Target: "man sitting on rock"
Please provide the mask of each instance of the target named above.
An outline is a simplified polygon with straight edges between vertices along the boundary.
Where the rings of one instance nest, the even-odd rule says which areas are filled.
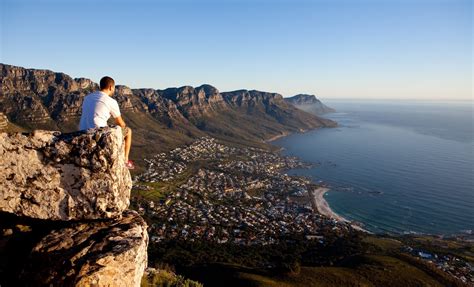
[[[134,164],[129,158],[129,154],[131,146],[132,134],[131,130],[125,123],[121,116],[119,106],[116,100],[112,98],[115,91],[115,82],[111,77],[105,76],[100,81],[100,90],[89,94],[85,98],[82,107],[82,113],[80,121],[80,130],[85,130],[93,128],[103,127],[107,126],[107,122],[111,115],[115,120],[116,124],[121,127],[124,135],[125,143],[125,157],[126,167],[130,169],[134,169]]]

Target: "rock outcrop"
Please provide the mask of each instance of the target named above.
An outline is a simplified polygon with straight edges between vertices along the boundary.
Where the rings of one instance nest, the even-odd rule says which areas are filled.
[[[132,184],[130,174],[124,164],[123,141],[121,127],[114,127],[69,134],[47,131],[36,131],[30,135],[17,134],[11,135],[4,133],[0,134],[0,211],[33,218],[55,220],[75,220],[113,218],[119,216],[129,205],[130,192]]]
[[[47,286],[51,284],[55,286],[139,286],[144,271],[147,266],[147,252],[148,236],[144,220],[134,211],[126,211],[121,218],[110,221],[104,221],[74,224],[70,227],[54,230],[44,237],[34,246],[21,275],[20,281],[26,285]]]
[[[297,108],[307,112],[316,115],[320,115],[335,112],[335,109],[329,107],[324,104],[318,99],[314,95],[300,94],[289,98],[285,98],[285,101],[291,104]]]
[[[131,181],[130,174],[124,163],[123,136],[120,127],[108,127],[66,134],[49,131],[36,131],[31,134],[0,134],[0,286],[139,286],[147,263],[148,234],[146,222],[134,211],[127,210],[130,201]]]

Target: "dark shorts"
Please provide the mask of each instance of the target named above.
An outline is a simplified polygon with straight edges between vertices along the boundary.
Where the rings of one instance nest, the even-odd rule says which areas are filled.
[[[123,137],[125,138],[126,136],[130,134],[130,130],[131,131],[129,127],[124,127],[126,128],[122,128]]]

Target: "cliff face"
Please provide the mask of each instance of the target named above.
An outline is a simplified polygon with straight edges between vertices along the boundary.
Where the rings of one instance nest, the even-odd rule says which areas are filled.
[[[79,116],[82,102],[82,96],[86,93],[96,89],[98,86],[91,81],[86,79],[73,79],[68,75],[61,73],[56,73],[48,70],[26,69],[19,67],[1,64],[0,69],[1,89],[0,108],[9,118],[18,123],[30,126],[36,125],[57,127],[56,121],[75,120],[70,118]]]
[[[163,97],[172,101],[175,103],[181,113],[187,118],[192,120],[196,120],[205,116],[212,116],[212,115],[224,112],[229,108],[225,103],[223,98],[215,87],[208,85],[202,85],[202,86],[195,88],[189,86],[185,86],[180,88],[172,88],[164,90],[162,92]]]
[[[48,131],[36,131],[31,134],[0,134],[0,286],[139,286],[147,261],[148,236],[146,223],[136,212],[127,210],[130,198],[131,184],[130,172],[124,167],[123,138],[120,127],[98,129],[68,134]]]
[[[315,115],[320,115],[335,112],[335,109],[329,107],[325,105],[318,99],[314,95],[300,94],[289,98],[285,98],[285,101],[299,109]]]
[[[36,131],[30,135],[17,134],[13,136],[4,133],[0,134],[0,191],[0,211],[33,218],[59,220],[71,220],[109,218],[117,217],[128,207],[131,188],[132,184],[129,172],[124,165],[123,142],[121,128],[104,128],[94,132],[79,132],[72,134],[61,134],[57,132],[45,131]]]
[[[301,111],[285,101],[281,94],[271,93],[252,90],[251,91],[243,90],[238,91],[223,93],[224,96],[231,105],[243,111],[247,114],[257,118],[261,117],[277,122],[283,126],[290,127],[289,131],[302,130],[306,130],[323,127],[333,127],[337,124],[332,121],[309,114]]]
[[[334,122],[308,114],[288,104],[279,94],[245,90],[221,93],[212,85],[204,85],[195,88],[188,86],[161,90],[149,89],[133,89],[118,85],[114,96],[118,101],[127,124],[134,129],[134,149],[132,149],[132,157],[138,153],[141,158],[147,154],[190,142],[194,139],[208,134],[221,140],[240,141],[252,144],[285,133],[335,125]],[[0,79],[1,83],[0,110],[15,124],[28,129],[58,129],[64,132],[76,131],[81,112],[82,100],[87,93],[97,89],[97,84],[85,78],[74,79],[65,74],[46,70],[28,69],[4,64],[0,64]],[[148,145],[151,140],[156,144],[152,146]]]

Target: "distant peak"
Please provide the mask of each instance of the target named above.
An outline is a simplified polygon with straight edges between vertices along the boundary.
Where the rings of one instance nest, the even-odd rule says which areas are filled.
[[[303,94],[299,94],[292,97],[286,98],[284,100],[298,108],[316,115],[319,115],[332,112],[335,112],[335,110],[325,105],[318,99],[317,99],[315,95]]]
[[[211,85],[207,84],[204,84],[200,86],[195,88],[196,90],[200,91],[201,89],[205,93],[207,97],[208,96],[216,94],[219,94],[219,90],[215,87]]]
[[[285,99],[291,102],[300,104],[304,103],[305,104],[318,103],[320,102],[316,97],[315,95],[305,94],[299,94],[292,97],[287,98]]]

